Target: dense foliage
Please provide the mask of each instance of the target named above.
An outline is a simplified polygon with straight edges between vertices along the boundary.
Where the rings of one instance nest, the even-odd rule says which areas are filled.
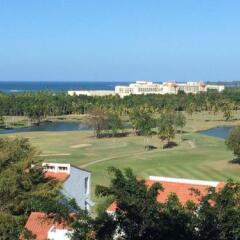
[[[0,116],[12,115],[15,116],[26,116],[38,123],[43,118],[50,116],[77,113],[85,113],[92,107],[99,107],[106,110],[120,114],[127,114],[136,109],[140,110],[144,109],[148,109],[149,112],[160,112],[164,109],[166,109],[178,111],[185,110],[190,113],[197,111],[210,111],[214,113],[222,111],[226,119],[231,119],[231,110],[235,110],[240,108],[240,89],[227,89],[222,93],[211,91],[199,94],[188,94],[180,93],[176,95],[134,95],[126,97],[122,99],[117,96],[94,97],[82,96],[70,96],[64,93],[40,92],[35,93],[31,92],[26,93],[8,94],[0,93]]]
[[[98,107],[92,107],[88,112],[88,117],[85,121],[89,126],[93,128],[95,136],[98,138],[106,136],[110,136],[115,137],[113,136],[118,136],[120,130],[123,130],[123,124],[118,114],[108,112]]]
[[[228,139],[227,137],[226,143],[229,148],[229,149],[233,150],[233,152],[237,159],[236,158],[235,162],[239,162],[240,164],[240,126],[237,126],[233,128],[230,133]]]

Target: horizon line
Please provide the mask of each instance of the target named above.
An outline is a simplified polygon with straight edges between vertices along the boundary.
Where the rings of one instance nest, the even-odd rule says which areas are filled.
[[[208,81],[200,80],[179,80],[181,81],[175,80],[152,80],[141,79],[137,80],[122,80],[118,81],[106,80],[85,80],[0,80],[0,82],[9,83],[7,82],[12,82],[16,83],[25,82],[45,82],[49,83],[54,82],[52,83],[61,82],[68,83],[66,82],[73,83],[79,83],[84,82],[84,83],[88,82],[93,83],[101,83],[105,82],[114,83],[114,82],[119,83],[129,83],[138,81],[157,82],[240,82],[240,80],[206,80]]]

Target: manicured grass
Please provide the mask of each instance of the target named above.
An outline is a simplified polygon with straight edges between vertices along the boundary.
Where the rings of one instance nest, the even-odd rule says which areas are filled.
[[[129,136],[130,137],[107,139],[94,139],[91,132],[62,132],[60,133],[46,132],[31,133],[24,133],[18,134],[24,137],[28,137],[33,144],[42,150],[46,160],[51,162],[67,162],[84,167],[92,171],[92,182],[94,187],[97,184],[107,184],[109,180],[108,172],[105,170],[112,165],[119,168],[132,168],[137,176],[146,178],[150,175],[177,177],[211,180],[219,180],[223,181],[229,178],[240,179],[240,166],[229,163],[233,156],[231,152],[227,150],[225,145],[224,140],[212,137],[204,136],[197,133],[188,133],[183,135],[184,139],[178,146],[171,149],[162,149],[159,141],[155,135],[150,142],[158,148],[151,151],[144,151],[143,137]],[[60,156],[60,154],[70,154]]]
[[[107,167],[114,166],[122,169],[127,168],[132,168],[136,175],[140,177],[147,178],[151,175],[209,180],[216,180],[225,181],[230,178],[240,181],[240,165],[232,164],[228,162],[233,159],[232,152],[227,149],[223,139],[206,136],[193,132],[197,130],[222,125],[223,121],[217,120],[206,121],[207,116],[199,115],[194,115],[189,118],[183,137],[184,141],[180,141],[179,135],[175,140],[179,145],[171,149],[162,149],[160,141],[155,135],[151,140],[150,143],[158,148],[150,151],[144,151],[144,137],[130,135],[129,137],[97,139],[93,137],[93,133],[89,131],[81,132],[37,132],[21,133],[7,136],[16,136],[27,137],[41,152],[45,161],[54,162],[67,162],[79,166],[84,167],[92,171],[92,183],[94,188],[96,184],[108,184],[109,180],[109,176],[107,171]],[[235,121],[230,124],[236,124],[239,122]]]

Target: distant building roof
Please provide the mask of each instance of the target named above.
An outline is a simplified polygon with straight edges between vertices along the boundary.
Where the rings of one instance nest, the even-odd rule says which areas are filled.
[[[69,229],[66,224],[62,223],[54,223],[53,219],[49,217],[48,216],[46,213],[40,212],[32,212],[29,217],[25,226],[25,228],[32,232],[32,234],[36,236],[36,240],[44,240],[48,239],[48,235],[50,230],[54,228],[54,229],[59,230],[67,230]]]
[[[197,180],[187,179],[176,178],[160,177],[150,176],[148,180],[145,181],[146,185],[149,187],[153,185],[154,183],[158,182],[161,184],[164,189],[164,190],[158,193],[157,200],[158,202],[162,203],[166,201],[169,195],[169,194],[174,193],[178,196],[179,200],[182,204],[186,204],[186,202],[190,200],[194,202],[195,203],[199,203],[200,200],[199,197],[194,194],[192,190],[193,189],[197,190],[203,196],[207,194],[209,187],[215,187],[216,189],[220,189],[224,186],[224,182],[208,181]],[[113,202],[106,210],[108,213],[112,213],[116,211],[117,207],[117,206],[116,202]]]

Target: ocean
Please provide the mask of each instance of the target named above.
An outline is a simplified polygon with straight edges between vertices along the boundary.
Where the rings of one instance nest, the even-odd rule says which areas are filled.
[[[62,91],[65,92],[69,90],[114,90],[115,86],[118,85],[129,85],[130,82],[88,82],[84,81],[80,82],[70,82],[72,81],[65,82],[61,81],[57,82],[37,81],[32,82],[28,81],[20,81],[16,82],[12,81],[0,81],[0,92],[13,93],[29,91],[42,91],[42,90],[58,92]],[[230,82],[226,83],[221,83],[227,87],[240,87],[239,82]]]
[[[7,81],[0,81],[0,92],[14,93],[15,92],[36,91],[46,90],[51,91],[63,91],[65,92],[69,90],[114,90],[115,86],[118,85],[129,85],[129,82],[76,82],[59,82],[33,82],[27,81],[23,82],[17,81],[19,82]]]

